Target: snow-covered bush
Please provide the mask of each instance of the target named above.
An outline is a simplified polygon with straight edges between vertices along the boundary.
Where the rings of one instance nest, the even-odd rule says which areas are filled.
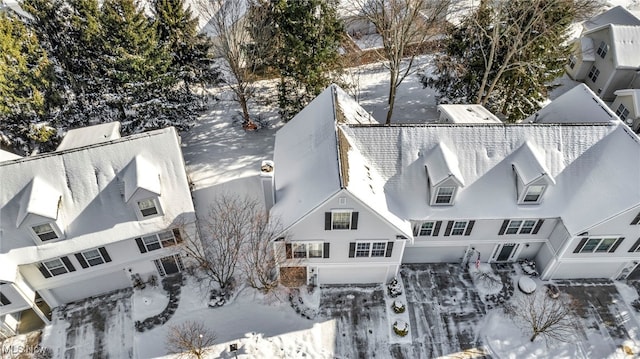
[[[409,331],[409,324],[403,321],[399,320],[395,321],[393,325],[393,329],[395,334],[403,337],[407,335]]]
[[[392,280],[391,280],[387,286],[388,292],[390,296],[390,297],[394,298],[402,294],[402,287],[399,283],[396,277]]]
[[[404,304],[398,300],[395,300],[392,305],[392,307],[395,313],[399,314],[405,312],[406,308]]]

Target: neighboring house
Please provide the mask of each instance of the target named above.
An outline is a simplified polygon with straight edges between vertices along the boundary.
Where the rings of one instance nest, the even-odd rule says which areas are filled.
[[[637,80],[635,75],[640,68],[640,44],[637,40],[640,36],[640,20],[622,7],[616,7],[582,24],[584,29],[579,39],[574,42],[573,51],[569,59],[569,63],[566,67],[567,74],[575,80],[584,82],[588,86],[605,101],[613,101],[615,90],[633,87]]]
[[[640,89],[624,89],[615,91],[616,98],[611,105],[611,109],[614,110],[617,116],[631,127],[636,133],[640,133]]]
[[[34,311],[45,324],[49,322],[51,308],[73,301],[118,289],[132,286],[132,276],[139,273],[144,281],[152,274],[162,276],[180,271],[183,265],[177,250],[184,237],[193,235],[195,215],[177,132],[172,127],[120,138],[118,122],[69,131],[56,151],[24,158],[3,152],[0,156],[0,290],[0,332],[14,333],[21,313],[26,310]]]
[[[510,262],[525,258],[535,260],[543,279],[639,277],[640,247],[640,139],[584,86],[560,98],[541,110],[545,122],[521,124],[478,123],[473,116],[467,121],[454,119],[451,124],[417,124],[379,125],[353,100],[333,84],[277,132],[273,161],[263,179],[269,200],[275,201],[269,213],[283,224],[286,235],[276,241],[276,250],[283,251],[288,259],[281,264],[281,273],[297,272],[304,282],[315,284],[358,283],[382,283],[395,276],[401,263],[455,262],[464,263],[477,258],[484,262]],[[577,114],[572,124],[561,117],[572,111]],[[582,124],[580,107],[593,118]],[[562,114],[555,124],[552,118],[555,112]]]

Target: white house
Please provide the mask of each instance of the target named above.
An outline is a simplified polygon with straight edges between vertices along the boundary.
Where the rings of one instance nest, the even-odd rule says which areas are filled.
[[[614,278],[638,272],[640,241],[640,139],[585,86],[567,94],[573,101],[559,98],[542,111],[545,122],[514,124],[456,120],[451,123],[380,125],[373,121],[359,105],[333,84],[277,133],[271,175],[262,177],[266,184],[273,180],[275,203],[269,212],[283,223],[287,235],[277,243],[276,250],[285,251],[289,259],[281,264],[284,271],[300,271],[308,283],[321,284],[348,283],[380,283],[394,277],[401,263],[462,262],[479,257],[482,262],[510,262],[525,258],[535,260],[543,278]],[[593,119],[583,123],[577,117],[573,123],[562,117],[575,108],[585,108]],[[553,121],[554,112],[561,114],[558,122]]]
[[[619,118],[627,123],[636,133],[640,133],[640,89],[623,89],[613,92],[617,96],[611,105],[611,107]]]
[[[4,152],[0,157],[0,300],[0,329],[10,333],[15,332],[21,311],[32,310],[47,324],[50,319],[49,309],[65,303],[114,290],[132,286],[132,275],[139,274],[144,281],[152,274],[162,276],[182,270],[182,262],[177,250],[179,243],[194,229],[195,215],[177,132],[172,127],[120,138],[118,122],[69,131],[57,151],[23,158]]]
[[[618,6],[585,22],[581,36],[574,43],[574,48],[566,68],[567,74],[575,80],[584,82],[599,96],[606,101],[614,101],[614,91],[619,89],[632,88],[637,81],[637,72],[640,68],[640,44],[637,40],[640,36],[640,20],[625,9]]]

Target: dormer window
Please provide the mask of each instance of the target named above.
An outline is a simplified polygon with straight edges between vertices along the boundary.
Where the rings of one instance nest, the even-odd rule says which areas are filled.
[[[438,187],[436,190],[435,200],[435,204],[452,204],[453,202],[454,195],[456,187]]]
[[[517,195],[517,202],[520,204],[538,204],[542,202],[545,193],[548,187],[555,184],[555,179],[549,173],[545,165],[543,153],[535,147],[530,142],[526,142],[514,153],[512,167],[515,174],[515,180]]]
[[[53,225],[49,223],[45,223],[31,227],[33,231],[39,239],[43,242],[53,240],[60,238]]]
[[[525,203],[539,203],[546,186],[542,185],[532,185],[527,187],[523,201]]]
[[[459,188],[464,187],[464,182],[458,164],[457,157],[444,143],[440,143],[425,155],[425,167],[427,175],[429,201],[430,205],[453,205]]]
[[[158,207],[155,200],[153,199],[146,199],[144,200],[138,201],[138,207],[143,218],[144,217],[149,217],[154,216],[159,214]]]

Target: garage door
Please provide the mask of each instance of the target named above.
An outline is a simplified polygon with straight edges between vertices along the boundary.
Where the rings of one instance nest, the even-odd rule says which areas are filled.
[[[381,267],[347,267],[325,268],[318,268],[318,279],[320,285],[333,284],[374,284],[385,283],[388,269],[387,266]]]
[[[402,263],[440,263],[461,262],[468,246],[444,247],[416,247],[406,246],[403,256]]]
[[[103,275],[97,276],[71,284],[52,289],[51,292],[60,303],[66,303],[78,300],[119,289],[129,287],[131,286],[131,282],[123,270],[118,270],[118,271]]]

